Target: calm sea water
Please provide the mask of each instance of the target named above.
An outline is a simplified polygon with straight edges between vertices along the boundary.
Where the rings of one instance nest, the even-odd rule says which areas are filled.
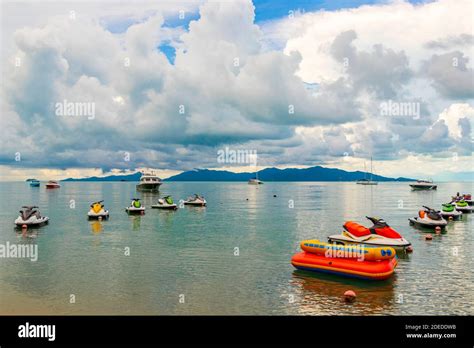
[[[39,259],[36,263],[25,259],[0,259],[0,314],[179,314],[270,314],[353,315],[474,314],[474,248],[473,215],[465,217],[464,221],[450,223],[445,234],[437,235],[430,242],[424,239],[424,232],[409,226],[407,217],[414,216],[421,205],[438,207],[456,192],[473,192],[473,183],[441,183],[437,191],[412,192],[406,183],[383,183],[376,186],[364,186],[353,183],[267,183],[258,187],[240,183],[164,183],[161,194],[171,194],[177,200],[195,193],[203,194],[209,203],[207,208],[186,207],[175,212],[153,210],[148,207],[157,200],[158,194],[135,193],[135,183],[62,183],[60,190],[46,190],[43,184],[40,188],[32,188],[22,183],[0,183],[0,242],[38,244]],[[345,220],[354,220],[368,225],[365,215],[384,217],[388,223],[412,242],[415,252],[400,259],[395,276],[388,281],[372,282],[296,271],[290,264],[290,258],[298,249],[301,239],[316,238],[326,240],[327,235],[339,232]],[[39,204],[42,213],[51,219],[50,224],[24,236],[15,230],[13,223],[22,204]],[[109,221],[89,222],[86,217],[90,201],[103,199],[111,214]],[[144,216],[128,216],[124,210],[131,197],[139,195],[148,209]],[[356,303],[346,304],[340,299],[347,288],[359,294]],[[72,294],[76,303],[70,303]]]

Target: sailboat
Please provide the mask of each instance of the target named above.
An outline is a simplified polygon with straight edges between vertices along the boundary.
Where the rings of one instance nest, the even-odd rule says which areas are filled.
[[[378,185],[378,182],[372,180],[372,156],[371,158],[371,164],[370,175],[370,179],[367,179],[366,177],[365,162],[364,165],[364,173],[365,171],[364,177],[365,175],[364,179],[359,180],[355,183],[362,185]]]
[[[258,179],[258,170],[256,165],[256,170],[255,174],[256,174],[255,178],[253,178],[249,179],[248,184],[251,185],[260,185],[264,183],[262,181]],[[257,164],[256,161],[255,159],[255,164]]]

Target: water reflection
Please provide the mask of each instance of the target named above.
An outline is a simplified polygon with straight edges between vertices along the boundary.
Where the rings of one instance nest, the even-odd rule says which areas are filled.
[[[92,234],[96,235],[101,233],[103,228],[102,222],[98,220],[95,220],[90,224],[91,228]]]
[[[298,270],[293,271],[291,282],[301,300],[299,306],[299,312],[302,314],[353,314],[355,310],[359,314],[378,314],[382,311],[391,311],[394,301],[394,285],[396,282],[396,276],[384,281],[366,281],[335,276]],[[357,301],[349,306],[343,302],[343,293],[349,289],[354,290],[357,295]]]

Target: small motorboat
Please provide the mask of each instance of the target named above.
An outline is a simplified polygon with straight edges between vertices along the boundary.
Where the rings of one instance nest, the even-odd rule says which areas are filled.
[[[368,246],[391,247],[398,251],[405,251],[412,244],[404,238],[396,231],[387,224],[384,219],[366,216],[366,218],[372,222],[374,226],[368,228],[355,222],[349,221],[343,225],[344,231],[339,235],[332,235],[327,238],[330,243],[335,243],[347,245],[350,244],[363,244]]]
[[[128,214],[139,214],[143,215],[145,212],[145,207],[141,205],[140,199],[136,198],[133,198],[129,207],[126,207],[125,209]]]
[[[174,203],[172,198],[170,197],[172,196],[165,196],[165,197],[158,199],[158,203],[154,205],[151,206],[152,208],[170,210],[174,210],[178,209],[178,208],[177,204]]]
[[[95,202],[94,202],[90,205],[90,209],[88,213],[87,214],[89,219],[100,219],[98,218],[107,219],[109,216],[109,211],[104,208],[103,200]]]
[[[412,225],[429,228],[437,228],[435,227],[446,228],[447,222],[442,216],[440,212],[428,207],[423,206],[424,210],[420,210],[418,216],[408,219]]]
[[[459,200],[455,202],[455,207],[456,211],[464,213],[470,213],[473,211],[474,207],[469,205],[466,201],[462,200]]]
[[[251,185],[260,185],[264,183],[260,180],[256,178],[251,178],[250,180],[249,178],[248,184]]]
[[[48,189],[53,189],[60,188],[60,185],[55,181],[50,180],[50,181],[47,182],[45,186]]]
[[[416,183],[410,184],[408,185],[414,190],[433,190],[437,189],[437,185],[432,182],[434,181],[430,180],[417,180]]]
[[[30,179],[29,181],[29,185],[32,187],[39,187],[40,185],[40,181],[36,179]]]
[[[18,226],[26,225],[29,226],[39,226],[44,224],[48,222],[49,218],[45,216],[41,216],[37,206],[23,206],[21,210],[20,209],[20,214],[18,218],[13,222]]]
[[[362,245],[343,246],[332,244],[324,243],[317,240],[309,240],[301,242],[301,247],[304,251],[296,254],[292,257],[291,262],[294,267],[300,270],[333,274],[350,277],[365,279],[383,280],[388,278],[392,275],[397,264],[397,259],[395,250],[390,247],[371,247],[367,248]]]
[[[197,194],[193,195],[195,196],[190,197],[186,200],[184,202],[185,205],[198,206],[206,206],[207,204],[205,198]]]
[[[440,212],[441,216],[446,219],[458,220],[462,219],[462,212],[455,209],[455,205],[451,203],[444,203],[446,204],[442,204],[442,208]]]

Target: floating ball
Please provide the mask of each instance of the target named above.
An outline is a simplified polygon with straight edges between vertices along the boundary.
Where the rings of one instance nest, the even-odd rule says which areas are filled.
[[[356,293],[355,292],[351,290],[346,290],[344,294],[344,298],[345,302],[351,303],[355,301],[356,297]]]
[[[409,246],[405,249],[407,253],[409,253],[413,252],[413,248],[411,245]]]
[[[426,234],[428,235],[425,235],[425,240],[432,240],[433,238],[434,237],[430,234]]]
[[[441,232],[441,227],[437,226],[435,229],[436,234],[440,234]]]

